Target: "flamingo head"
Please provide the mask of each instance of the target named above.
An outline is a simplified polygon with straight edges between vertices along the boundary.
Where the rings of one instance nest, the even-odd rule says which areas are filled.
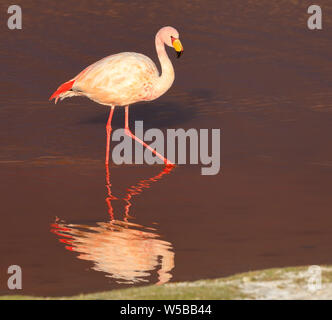
[[[160,29],[157,35],[167,46],[172,47],[175,49],[178,59],[183,53],[183,47],[179,39],[179,35],[178,31],[174,28],[169,26]]]

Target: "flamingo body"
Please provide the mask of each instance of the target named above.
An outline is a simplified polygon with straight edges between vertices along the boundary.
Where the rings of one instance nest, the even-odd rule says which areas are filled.
[[[145,55],[133,52],[124,52],[117,54],[111,55],[96,62],[85,69],[79,74],[71,80],[65,83],[51,96],[50,101],[54,98],[63,99],[67,97],[83,95],[100,104],[110,106],[123,106],[135,103],[141,101],[153,100],[154,94],[154,86],[159,77],[159,73],[157,68],[153,61]]]
[[[151,59],[145,55],[133,52],[125,52],[106,57],[90,66],[76,77],[72,90],[81,93],[97,103],[110,106],[124,106],[141,101],[152,100],[154,96],[153,88],[155,83],[158,79],[159,75],[158,69]]]

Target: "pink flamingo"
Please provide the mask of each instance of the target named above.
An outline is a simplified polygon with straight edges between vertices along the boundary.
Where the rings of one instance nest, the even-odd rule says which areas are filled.
[[[105,163],[107,166],[109,162],[110,142],[110,137],[112,129],[111,124],[115,106],[125,107],[125,133],[133,139],[140,143],[147,148],[167,164],[172,164],[170,161],[133,134],[129,128],[129,105],[141,101],[150,101],[156,99],[162,95],[171,87],[175,77],[173,67],[165,49],[165,45],[175,48],[178,59],[183,52],[183,48],[179,38],[179,33],[175,28],[168,26],[160,29],[155,36],[155,44],[162,71],[160,76],[156,66],[150,58],[142,54],[131,52],[125,52],[108,56],[96,62],[85,69],[75,77],[62,85],[51,95],[50,100],[55,99],[55,103],[65,98],[75,96],[85,96],[98,103],[103,105],[110,106],[111,108],[106,127],[107,138],[106,145],[106,158]]]

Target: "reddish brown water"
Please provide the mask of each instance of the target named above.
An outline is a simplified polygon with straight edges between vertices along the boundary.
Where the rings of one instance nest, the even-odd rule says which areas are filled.
[[[67,295],[105,290],[137,284],[215,278],[249,270],[293,265],[332,264],[332,238],[332,149],[332,61],[332,4],[326,0],[320,0],[324,12],[323,31],[309,31],[306,26],[306,11],[311,1],[262,0],[244,1],[169,1],[163,4],[156,1],[135,2],[87,1],[48,2],[26,0],[21,3],[23,10],[23,31],[9,31],[3,22],[1,27],[0,114],[0,169],[1,185],[0,294],[11,294],[6,285],[8,265],[17,264],[23,268],[23,290],[19,293],[39,295]],[[110,170],[111,197],[105,181],[104,155],[105,127],[108,110],[84,98],[68,99],[56,105],[49,103],[48,98],[58,85],[74,76],[86,66],[107,55],[123,51],[134,51],[146,54],[157,62],[154,47],[154,33],[163,25],[174,25],[180,32],[185,51],[180,60],[173,59],[177,79],[170,91],[155,102],[134,106],[131,111],[131,120],[144,120],[144,128],[222,128],[222,174],[215,176],[201,176],[199,166],[181,165],[153,183],[150,179],[162,173],[162,166],[112,166]],[[114,127],[123,127],[123,110],[115,110]],[[138,194],[129,199],[130,188],[144,179]],[[106,199],[111,200],[115,222],[111,224]],[[7,3],[0,6],[2,22],[6,21]]]

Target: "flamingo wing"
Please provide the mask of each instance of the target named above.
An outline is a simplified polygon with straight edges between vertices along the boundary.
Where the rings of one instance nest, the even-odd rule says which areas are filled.
[[[78,75],[73,86],[73,90],[78,90],[91,99],[101,104],[121,106],[130,104],[147,99],[151,93],[154,82],[159,75],[157,68],[150,58],[141,54],[128,52],[114,55],[105,58],[97,62]]]

